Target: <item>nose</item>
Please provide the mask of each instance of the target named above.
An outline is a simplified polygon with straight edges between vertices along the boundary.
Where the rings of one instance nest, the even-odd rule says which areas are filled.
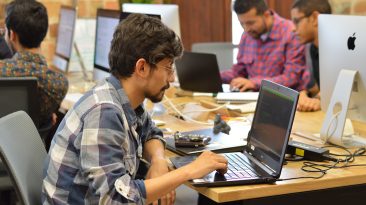
[[[171,83],[175,81],[175,73],[174,73],[170,75],[168,81]]]

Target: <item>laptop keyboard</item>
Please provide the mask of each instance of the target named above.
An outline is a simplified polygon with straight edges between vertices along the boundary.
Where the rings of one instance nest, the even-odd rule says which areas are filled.
[[[251,170],[249,167],[250,166],[245,160],[241,158],[241,154],[235,153],[227,153],[223,155],[228,159],[228,170],[226,174],[225,175],[226,179],[232,179],[251,178],[256,178],[259,176]]]

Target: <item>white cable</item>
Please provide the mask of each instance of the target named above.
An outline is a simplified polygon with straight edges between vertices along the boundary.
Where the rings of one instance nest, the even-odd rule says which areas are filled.
[[[339,119],[337,118],[341,112],[340,110],[339,112],[338,112],[332,116],[332,118],[329,124],[328,125],[325,138],[324,141],[324,143],[327,143],[329,139],[333,134],[337,127],[338,123],[339,122],[336,122],[336,126],[335,129],[332,134],[329,135],[329,131],[332,124],[334,120],[335,120]]]
[[[168,103],[173,109],[176,112],[182,117],[187,120],[198,124],[209,125],[213,125],[213,122],[204,122],[195,120],[184,114],[176,108],[176,107],[168,97],[164,95],[164,97]]]

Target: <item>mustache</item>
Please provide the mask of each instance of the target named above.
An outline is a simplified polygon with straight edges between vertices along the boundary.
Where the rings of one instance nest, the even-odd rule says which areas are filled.
[[[162,91],[166,90],[170,88],[170,84],[169,83],[161,89]]]

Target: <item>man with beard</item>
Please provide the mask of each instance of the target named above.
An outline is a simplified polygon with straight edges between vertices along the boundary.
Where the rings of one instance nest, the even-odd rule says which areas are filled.
[[[296,27],[296,34],[299,38],[301,44],[307,45],[306,49],[307,55],[306,55],[309,67],[311,71],[311,79],[307,87],[307,90],[300,92],[300,94],[298,106],[298,110],[303,111],[316,111],[320,110],[320,92],[319,57],[318,44],[319,46],[318,37],[318,18],[319,14],[331,14],[331,7],[328,0],[295,0],[292,6],[291,13],[292,19]]]
[[[188,180],[201,177],[216,169],[224,173],[227,168],[227,160],[222,156],[206,151],[193,162],[179,169],[169,172],[166,160],[164,156],[164,141],[162,132],[153,123],[149,115],[144,109],[142,105],[146,97],[153,102],[158,102],[162,100],[165,90],[169,88],[169,83],[174,81],[173,63],[176,58],[181,56],[183,48],[178,36],[158,19],[140,14],[131,14],[117,26],[113,38],[109,55],[109,62],[112,75],[101,82],[83,96],[66,115],[55,134],[45,166],[42,193],[43,204],[149,204],[160,199],[160,204],[173,204],[175,199],[174,189],[181,184]],[[136,178],[136,173],[141,159],[147,160],[150,164],[145,180]]]
[[[239,50],[237,58],[237,63],[233,65],[231,69],[221,73],[221,77],[224,83],[230,83],[231,88],[241,90],[239,91],[253,90],[257,91],[260,86],[261,80],[265,79],[273,81],[288,87],[296,89],[300,91],[306,88],[308,77],[306,73],[305,64],[304,47],[299,42],[294,32],[294,26],[291,21],[282,18],[273,11],[269,9],[264,0],[235,0],[233,8],[241,24],[244,29],[239,46]]]
[[[11,51],[15,53],[11,59],[0,60],[0,77],[36,77],[38,81],[38,96],[33,96],[40,99],[40,123],[39,128],[49,127],[56,123],[56,114],[63,99],[66,94],[68,87],[68,82],[66,77],[61,73],[53,71],[48,68],[46,60],[42,54],[40,46],[47,33],[48,27],[48,17],[46,8],[41,3],[34,1],[14,0],[6,6],[4,37]]]

